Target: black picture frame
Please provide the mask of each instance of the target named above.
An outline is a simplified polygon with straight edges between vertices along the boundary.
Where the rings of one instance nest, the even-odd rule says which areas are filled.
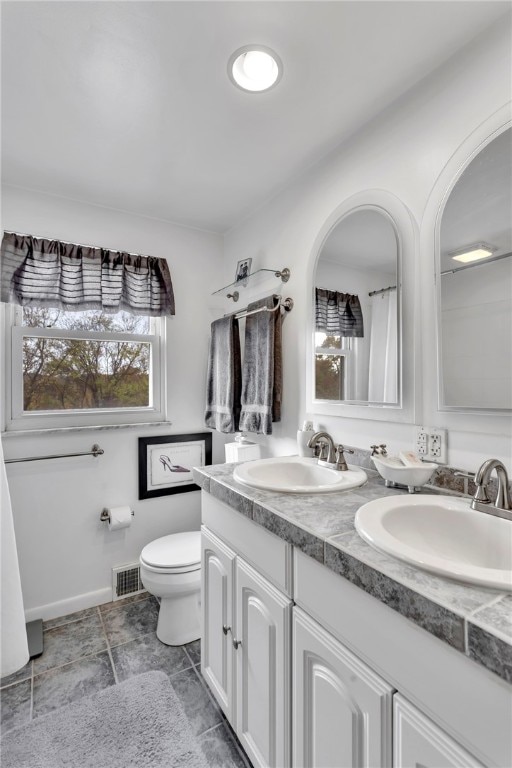
[[[248,258],[237,261],[235,276],[235,283],[244,286],[246,286],[248,282],[248,279],[251,273],[252,258]]]
[[[164,435],[138,438],[139,499],[141,500],[191,491],[200,490],[199,486],[192,479],[192,466],[204,466],[212,463],[212,435],[209,431],[199,433]]]

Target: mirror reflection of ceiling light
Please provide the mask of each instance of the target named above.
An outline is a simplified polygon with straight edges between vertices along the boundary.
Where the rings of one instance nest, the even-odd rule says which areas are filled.
[[[257,45],[247,45],[235,51],[229,59],[228,68],[228,74],[231,80],[235,85],[243,90],[254,92],[267,91],[278,83],[282,76],[283,68],[282,62],[275,52],[265,46]]]
[[[453,259],[460,262],[467,263],[484,259],[490,257],[496,249],[484,243],[477,243],[458,250],[449,254],[448,255]]]

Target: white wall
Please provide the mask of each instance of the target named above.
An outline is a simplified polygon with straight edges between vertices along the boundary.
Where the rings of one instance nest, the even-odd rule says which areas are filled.
[[[292,453],[295,449],[294,432],[305,417],[306,339],[310,331],[310,288],[316,254],[312,251],[315,239],[332,212],[348,198],[365,190],[380,189],[392,193],[407,206],[419,229],[432,191],[437,179],[453,154],[473,130],[510,101],[511,45],[506,25],[497,25],[456,56],[444,67],[423,81],[414,91],[397,102],[376,120],[226,235],[225,242],[225,269],[230,275],[237,259],[253,257],[253,267],[290,267],[292,276],[282,292],[295,298],[295,307],[284,322],[284,380],[283,421],[275,426],[273,436],[266,441],[266,451],[276,454]],[[337,440],[365,448],[376,442],[386,442],[392,450],[412,448],[415,434],[413,425],[362,419],[320,416],[314,419],[316,425],[328,429]],[[510,463],[510,435],[504,418],[502,435],[493,436],[479,433],[478,423],[470,416],[459,420],[460,427],[449,434],[448,464],[475,470],[482,461],[492,455]],[[430,337],[423,351],[423,368],[430,376],[435,364],[435,346]],[[434,250],[420,252],[420,265],[426,263],[428,278],[433,284]],[[423,308],[423,329],[434,324],[434,307],[429,301]],[[421,424],[422,402],[418,388],[416,421]],[[420,269],[416,269],[418,298],[424,293],[424,285],[419,283]],[[415,254],[407,253],[404,258],[413,258]]]
[[[110,599],[111,567],[137,561],[142,547],[152,539],[170,533],[200,528],[200,493],[196,491],[138,501],[138,436],[203,431],[204,398],[209,324],[216,314],[210,295],[211,287],[220,284],[222,241],[220,236],[46,195],[8,187],[3,190],[2,224],[4,229],[163,257],[169,262],[176,300],[176,314],[169,322],[168,345],[168,416],[171,426],[91,430],[3,437],[6,458],[89,450],[95,441],[106,451],[103,456],[6,465],[12,498],[25,608],[29,618],[56,616]],[[99,519],[103,506],[130,504],[136,513],[131,528],[111,533]],[[223,461],[223,440],[214,435],[214,461]]]

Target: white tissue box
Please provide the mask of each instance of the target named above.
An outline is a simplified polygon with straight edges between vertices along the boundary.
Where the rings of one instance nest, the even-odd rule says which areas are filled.
[[[261,448],[259,444],[247,442],[234,442],[225,444],[225,454],[226,462],[229,463],[244,461],[250,461],[258,459],[261,457]]]

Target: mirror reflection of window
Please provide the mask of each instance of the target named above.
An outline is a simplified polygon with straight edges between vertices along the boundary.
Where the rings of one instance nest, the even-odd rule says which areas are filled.
[[[479,409],[512,409],[512,230],[511,226],[512,196],[512,129],[502,133],[485,147],[466,168],[451,191],[442,215],[440,233],[440,407]]]
[[[315,398],[321,400],[363,404],[396,404],[399,399],[399,345],[397,291],[397,243],[395,230],[389,218],[375,209],[361,208],[344,217],[331,231],[320,252],[315,277],[315,320]],[[329,324],[325,325],[325,312],[318,321],[318,292],[329,293],[330,307]],[[335,304],[338,308],[339,331],[336,329]]]

